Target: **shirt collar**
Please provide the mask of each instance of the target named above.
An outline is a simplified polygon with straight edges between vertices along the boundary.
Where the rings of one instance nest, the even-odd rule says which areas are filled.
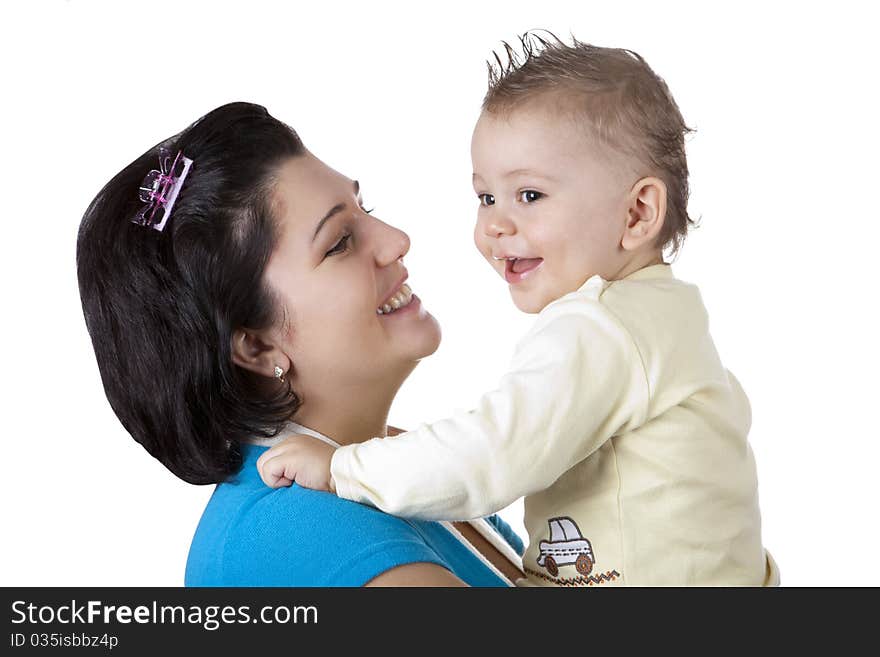
[[[270,447],[295,434],[303,434],[311,436],[328,444],[339,449],[340,445],[328,437],[316,431],[305,426],[289,420],[280,433],[272,437],[257,437],[249,439],[248,443],[264,447]]]
[[[636,271],[623,278],[622,280],[642,280],[663,278],[664,279],[674,278],[671,265],[665,263],[661,263],[642,268]]]
[[[645,267],[630,274],[619,280],[631,281],[636,280],[665,279],[670,279],[674,278],[670,264],[662,263]],[[602,291],[617,280],[607,281],[597,274],[584,282],[579,291],[584,291],[595,287]]]

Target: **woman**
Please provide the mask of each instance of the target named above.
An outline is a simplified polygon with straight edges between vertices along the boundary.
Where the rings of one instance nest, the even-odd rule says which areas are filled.
[[[358,184],[331,169],[307,151],[294,131],[254,104],[236,103],[218,108],[126,167],[103,188],[85,213],[78,238],[77,263],[81,297],[107,397],[127,431],[178,477],[195,484],[218,483],[193,539],[186,572],[187,585],[349,586],[370,585],[504,585],[499,572],[462,543],[451,525],[397,519],[370,508],[295,486],[272,490],[262,485],[255,464],[262,451],[292,431],[321,436],[353,436],[360,440],[385,434],[387,415],[397,390],[419,361],[439,347],[440,327],[408,288],[402,260],[410,245],[406,235],[371,216],[362,205]],[[498,518],[491,522],[521,554],[523,544]],[[498,535],[482,526],[484,538],[499,545]]]

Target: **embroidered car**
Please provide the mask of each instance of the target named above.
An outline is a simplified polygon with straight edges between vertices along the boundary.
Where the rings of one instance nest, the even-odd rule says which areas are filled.
[[[546,569],[553,577],[559,573],[559,566],[574,564],[579,574],[586,576],[591,572],[595,559],[590,541],[583,536],[578,527],[572,519],[567,517],[549,519],[550,541],[539,541],[539,555],[537,559],[538,565]]]

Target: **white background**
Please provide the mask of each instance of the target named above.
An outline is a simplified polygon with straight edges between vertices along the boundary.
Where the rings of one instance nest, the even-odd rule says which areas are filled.
[[[628,47],[642,54],[668,82],[688,123],[699,130],[688,143],[692,182],[691,215],[703,217],[673,269],[701,287],[721,357],[743,384],[754,406],[751,441],[758,465],[765,545],[776,555],[786,585],[880,585],[877,514],[879,472],[877,266],[879,223],[876,21],[860,3],[834,2],[827,11],[802,3],[732,3],[499,1],[462,3],[212,2],[47,2],[4,2],[0,11],[2,90],[2,351],[3,454],[0,585],[180,585],[191,535],[212,488],[190,486],[177,480],[126,435],[106,402],[80,309],[74,263],[76,229],[87,203],[113,174],[149,147],[216,106],[232,100],[254,100],[295,128],[315,155],[360,182],[377,216],[408,231],[413,245],[407,260],[413,286],[442,324],[445,339],[438,353],[420,366],[397,398],[391,420],[404,428],[468,406],[502,374],[515,342],[532,320],[513,309],[504,286],[479,257],[469,238],[477,204],[470,187],[469,138],[485,87],[484,61],[499,44],[530,28],[545,28],[601,45]],[[504,511],[509,522],[521,529],[521,504]]]

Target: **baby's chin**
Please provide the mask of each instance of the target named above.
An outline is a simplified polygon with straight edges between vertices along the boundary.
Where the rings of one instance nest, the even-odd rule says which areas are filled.
[[[527,292],[521,291],[511,288],[510,293],[515,306],[522,312],[529,314],[537,314],[553,299],[546,299],[541,295],[533,291]]]

